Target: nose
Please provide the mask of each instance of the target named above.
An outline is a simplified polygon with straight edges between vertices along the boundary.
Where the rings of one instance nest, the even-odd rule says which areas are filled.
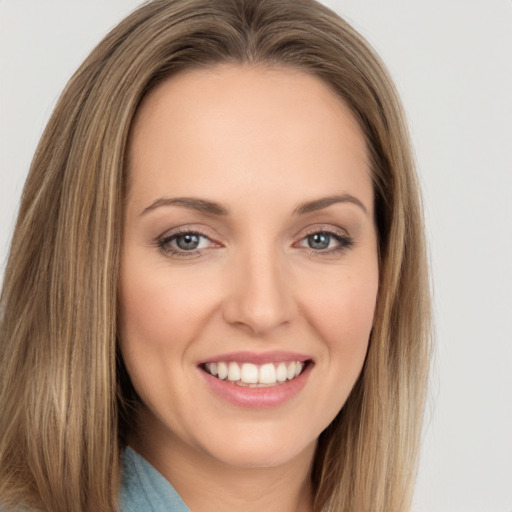
[[[229,278],[228,291],[223,306],[224,320],[231,324],[245,329],[255,335],[262,336],[267,335],[276,329],[289,323],[293,318],[295,311],[295,302],[293,298],[292,285],[285,261],[277,255],[275,251],[267,247],[266,250],[255,252],[249,255],[241,254],[229,269]]]

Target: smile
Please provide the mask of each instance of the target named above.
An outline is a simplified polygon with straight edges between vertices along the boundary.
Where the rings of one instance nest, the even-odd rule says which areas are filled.
[[[258,409],[266,409],[281,406],[299,396],[309,379],[315,364],[310,355],[286,351],[274,351],[262,353],[258,353],[247,351],[240,351],[220,355],[199,361],[197,367],[201,374],[207,387],[215,396],[223,401],[238,407]]]
[[[294,379],[302,373],[308,362],[298,361],[287,361],[267,363],[259,365],[247,362],[223,361],[205,363],[202,367],[204,371],[220,380],[227,381],[240,386],[253,387],[264,387],[275,386]]]

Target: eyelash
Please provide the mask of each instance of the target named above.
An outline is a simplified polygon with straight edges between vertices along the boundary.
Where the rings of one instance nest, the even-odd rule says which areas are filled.
[[[180,257],[185,258],[199,255],[201,250],[192,250],[188,251],[177,248],[175,248],[170,245],[173,241],[182,236],[189,235],[197,236],[201,239],[206,239],[211,241],[210,237],[199,231],[191,229],[182,229],[182,230],[175,232],[169,236],[165,236],[159,239],[157,243],[160,250],[167,255],[174,257]]]
[[[337,247],[324,249],[314,249],[310,247],[299,247],[311,254],[319,256],[326,255],[330,255],[338,253],[342,253],[351,248],[354,244],[353,238],[348,235],[340,233],[331,229],[326,229],[318,228],[305,233],[300,239],[299,243],[314,235],[325,235],[334,240],[338,243]],[[217,242],[212,242],[211,238],[203,233],[192,229],[183,229],[168,236],[164,236],[157,241],[158,248],[168,256],[185,258],[189,257],[200,256],[202,249],[197,249],[189,251],[172,247],[170,244],[181,236],[188,235],[196,236],[202,239],[206,239],[215,244]]]
[[[305,233],[298,242],[301,242],[314,235],[326,235],[332,239],[336,240],[338,243],[337,247],[320,250],[309,247],[303,247],[303,249],[315,255],[322,256],[342,253],[350,249],[354,244],[353,238],[343,232],[343,234],[330,228],[319,229],[317,228]]]

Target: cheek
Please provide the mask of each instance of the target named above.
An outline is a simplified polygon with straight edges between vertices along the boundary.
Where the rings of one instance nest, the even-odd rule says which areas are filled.
[[[198,287],[198,275],[191,280],[189,275],[183,276],[177,272],[170,272],[167,268],[142,266],[131,264],[129,273],[121,274],[120,299],[121,338],[124,345],[136,340],[146,348],[169,350],[170,346],[175,345],[176,340],[185,339],[191,339],[195,330],[200,328],[201,323],[204,319],[204,309],[208,301],[204,287]]]
[[[332,279],[324,283],[324,293],[311,294],[309,298],[309,323],[313,325],[323,342],[324,354],[319,363],[319,368],[324,376],[323,387],[323,395],[329,398],[325,413],[327,425],[339,411],[348,397],[362,369],[366,355],[374,317],[378,287],[378,273],[375,265],[366,272],[342,276],[338,279]]]
[[[136,257],[125,261],[125,266],[121,273],[119,289],[119,302],[120,320],[119,325],[121,353],[132,382],[141,399],[157,416],[169,414],[178,415],[170,404],[178,402],[180,386],[190,376],[184,371],[190,364],[190,350],[211,309],[211,299],[207,298],[208,289],[199,286],[197,281],[201,276],[192,277],[190,273],[172,272],[167,265],[153,264]]]
[[[323,293],[311,293],[307,299],[309,304],[310,321],[321,334],[331,351],[342,347],[348,350],[357,350],[360,345],[367,342],[373,325],[378,285],[378,272],[370,272],[361,275],[353,276],[344,276],[339,279],[332,279],[324,283]]]

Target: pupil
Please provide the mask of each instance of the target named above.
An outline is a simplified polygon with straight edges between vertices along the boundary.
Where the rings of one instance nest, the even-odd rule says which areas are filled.
[[[330,240],[330,236],[324,233],[316,233],[308,237],[308,243],[311,248],[316,249],[324,249],[328,248]]]
[[[183,250],[191,250],[196,249],[199,244],[199,236],[194,234],[186,234],[180,236],[176,238],[176,243],[179,248]]]

